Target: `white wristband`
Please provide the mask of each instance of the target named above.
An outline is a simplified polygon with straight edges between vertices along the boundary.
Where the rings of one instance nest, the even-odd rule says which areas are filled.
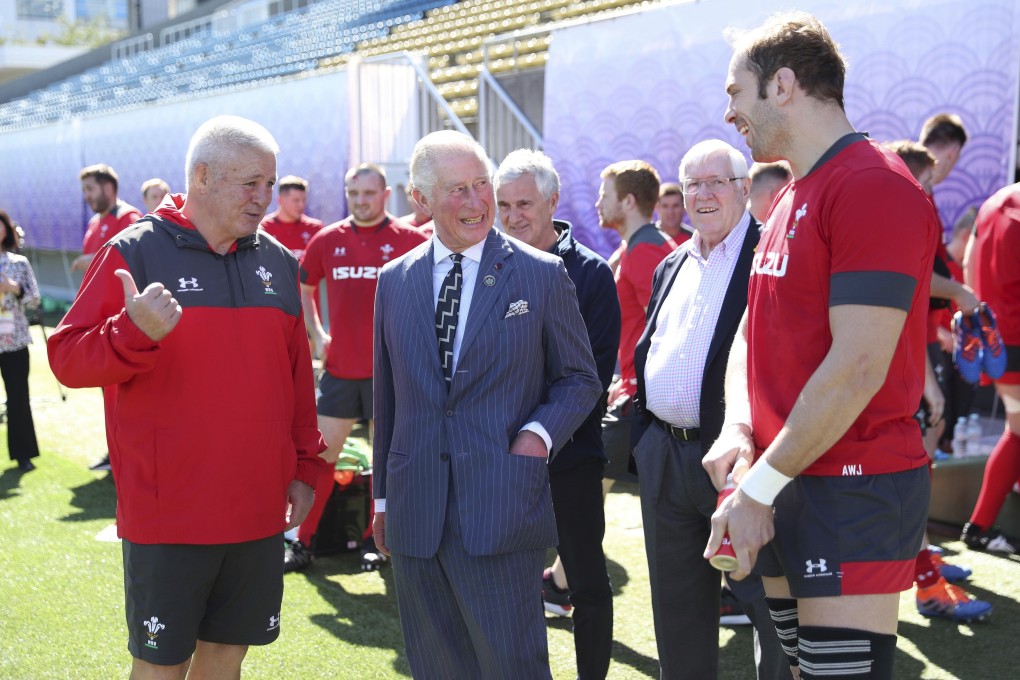
[[[754,500],[765,505],[771,506],[778,494],[793,479],[776,470],[763,459],[759,459],[743,477],[737,487]]]

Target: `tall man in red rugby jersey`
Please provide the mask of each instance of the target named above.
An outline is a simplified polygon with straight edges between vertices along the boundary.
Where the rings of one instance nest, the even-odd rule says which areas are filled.
[[[345,190],[350,216],[321,230],[309,243],[301,260],[301,291],[306,325],[318,356],[324,358],[324,370],[320,378],[317,408],[319,427],[329,448],[322,456],[331,464],[335,463],[351,430],[360,419],[372,420],[372,388],[374,303],[378,272],[386,262],[393,260],[426,240],[423,234],[387,212],[385,206],[391,192],[383,168],[366,163],[348,171],[345,178]],[[285,557],[285,570],[290,571],[306,568],[312,561],[311,542],[332,489],[333,479],[331,471],[326,471],[317,483],[315,504],[299,530],[298,539],[288,547]],[[322,279],[325,279],[330,332],[325,331],[313,301]],[[363,567],[372,568],[385,558],[374,551],[364,554]]]
[[[309,242],[323,227],[322,221],[308,216],[304,214],[307,202],[308,181],[293,175],[282,177],[278,184],[278,209],[265,217],[260,226],[300,259]]]
[[[703,461],[718,489],[731,469],[740,484],[715,513],[706,558],[714,553],[728,532],[739,562],[733,577],[742,578],[753,570],[763,576],[769,607],[790,660],[802,678],[892,678],[900,592],[912,588],[915,558],[921,546],[930,494],[930,480],[919,427],[913,418],[923,387],[925,322],[937,224],[922,189],[897,157],[854,130],[843,109],[845,62],[824,26],[809,14],[777,14],[759,28],[737,38],[725,88],[730,98],[725,117],[746,140],[756,162],[789,161],[794,179],[777,197],[753,260],[746,318],[730,352],[723,433]]]

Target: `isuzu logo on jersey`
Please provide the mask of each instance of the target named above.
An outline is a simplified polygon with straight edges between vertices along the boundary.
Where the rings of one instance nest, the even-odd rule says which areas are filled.
[[[752,273],[778,277],[783,277],[786,273],[789,255],[784,253],[766,252],[756,252],[752,261]]]
[[[381,252],[383,253],[382,260],[387,262],[390,258],[390,254],[395,250],[391,245],[387,243],[380,247]]]
[[[372,266],[343,266],[339,267],[334,267],[332,271],[334,280],[359,279],[376,279],[379,268]]]

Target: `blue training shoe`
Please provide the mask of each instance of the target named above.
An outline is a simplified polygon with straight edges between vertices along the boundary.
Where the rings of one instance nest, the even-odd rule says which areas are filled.
[[[980,334],[981,330],[975,314],[964,315],[961,311],[957,311],[952,317],[952,326],[954,337],[954,346],[953,359],[962,378],[970,384],[978,384],[982,369],[984,349]]]
[[[992,612],[992,604],[979,600],[971,600],[962,589],[947,582],[944,578],[940,578],[935,584],[925,588],[917,588],[916,603],[919,614],[934,618],[943,618],[953,621],[963,623],[982,621],[988,618]]]
[[[947,563],[943,560],[941,548],[934,546],[930,546],[929,549],[930,558],[940,575],[949,583],[954,583],[968,579],[973,573],[971,569],[952,564]]]

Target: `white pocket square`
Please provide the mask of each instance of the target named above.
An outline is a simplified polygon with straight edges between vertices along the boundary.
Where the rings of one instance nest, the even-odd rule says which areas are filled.
[[[529,309],[528,302],[525,300],[520,300],[510,304],[504,318],[508,318],[528,313]]]

